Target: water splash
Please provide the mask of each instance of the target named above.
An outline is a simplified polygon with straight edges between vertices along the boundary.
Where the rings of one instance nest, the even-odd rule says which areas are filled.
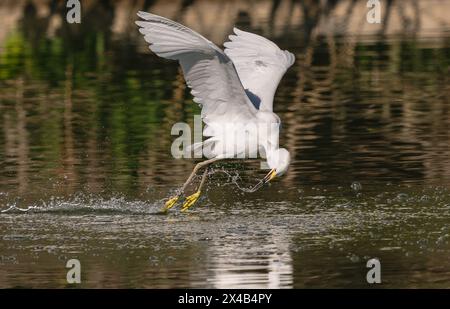
[[[0,213],[9,213],[20,212],[24,212],[24,213],[29,211],[38,210],[42,208],[35,206],[30,206],[26,208],[21,208],[16,206],[18,205],[14,204],[5,209],[6,210],[1,210]]]
[[[42,200],[33,205],[29,205],[25,207],[19,207],[17,202],[7,206],[7,208],[0,211],[0,213],[26,213],[30,212],[45,213],[72,214],[87,214],[91,213],[114,214],[152,214],[159,213],[163,200],[158,200],[150,203],[142,200],[129,200],[122,196],[118,196],[107,198],[105,198],[89,194],[84,194],[80,193],[70,197],[52,197],[47,201]]]
[[[212,175],[216,173],[222,173],[226,175],[227,179],[225,183],[222,184],[225,186],[230,185],[234,185],[241,191],[247,193],[253,193],[260,189],[261,188],[263,183],[261,179],[256,185],[255,185],[248,187],[244,187],[240,185],[238,181],[241,181],[242,179],[239,173],[236,170],[233,175],[232,172],[229,171],[224,168],[220,169],[216,169],[210,171],[208,175]]]

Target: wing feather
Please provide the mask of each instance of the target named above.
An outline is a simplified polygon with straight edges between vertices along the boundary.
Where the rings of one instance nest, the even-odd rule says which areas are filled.
[[[234,28],[234,34],[229,36],[230,41],[225,43],[225,53],[234,63],[240,79],[250,98],[255,97],[252,101],[255,105],[255,100],[259,100],[258,104],[260,110],[272,111],[274,94],[281,79],[286,71],[295,62],[295,56],[288,51],[281,50],[276,44],[261,36]]]
[[[196,32],[180,24],[160,16],[140,11],[137,15],[144,20],[135,22],[140,27],[139,31],[144,35],[144,39],[150,44],[150,49],[158,56],[169,59],[178,60],[182,68],[187,85],[191,88],[191,92],[194,97],[194,101],[202,106],[202,116],[205,123],[247,121],[255,116],[257,111],[247,96],[232,61],[220,48]]]

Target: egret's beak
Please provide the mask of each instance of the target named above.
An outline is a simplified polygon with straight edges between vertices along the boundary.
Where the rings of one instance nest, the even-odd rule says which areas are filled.
[[[264,177],[264,180],[263,178],[264,183],[267,183],[276,177],[276,171],[277,170],[273,169]]]
[[[265,177],[256,184],[253,188],[248,191],[250,192],[254,192],[258,190],[260,188],[266,183],[267,183],[272,180],[272,179],[276,177],[276,173],[275,169],[272,169]]]

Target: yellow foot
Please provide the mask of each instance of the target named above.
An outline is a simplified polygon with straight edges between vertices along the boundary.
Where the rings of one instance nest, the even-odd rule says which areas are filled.
[[[173,207],[175,205],[179,198],[179,195],[176,196],[171,198],[167,201],[166,202],[164,207],[163,207],[162,211],[166,211]]]
[[[187,197],[182,207],[181,211],[183,212],[187,210],[197,201],[201,193],[202,192],[198,191],[197,192]]]

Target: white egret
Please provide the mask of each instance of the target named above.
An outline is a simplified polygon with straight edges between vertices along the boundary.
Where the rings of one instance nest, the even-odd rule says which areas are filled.
[[[139,12],[138,16],[144,20],[135,21],[151,50],[160,57],[179,61],[187,84],[190,88],[195,101],[202,107],[202,119],[205,124],[204,135],[210,137],[198,145],[194,144],[193,148],[208,146],[209,159],[197,164],[179,193],[166,202],[165,210],[174,206],[186,189],[194,176],[201,168],[205,168],[200,184],[196,192],[186,198],[182,207],[183,212],[196,202],[199,197],[207,175],[207,166],[218,160],[232,158],[244,158],[250,153],[261,151],[265,154],[270,171],[254,188],[256,190],[265,183],[286,172],[290,162],[290,155],[286,149],[278,147],[279,130],[272,130],[268,133],[261,133],[261,124],[267,127],[279,126],[280,122],[279,118],[272,110],[273,100],[276,89],[284,73],[295,61],[294,54],[281,50],[276,44],[261,36],[234,28],[234,34],[229,36],[230,41],[224,44],[225,50],[223,51],[213,43],[194,31],[169,19],[145,12]],[[236,143],[235,139],[226,139],[230,135],[238,136],[238,140],[244,138],[250,142],[237,145],[226,145],[231,140]],[[237,124],[230,130],[222,130],[229,123]],[[248,124],[255,124],[256,130],[247,130]]]

